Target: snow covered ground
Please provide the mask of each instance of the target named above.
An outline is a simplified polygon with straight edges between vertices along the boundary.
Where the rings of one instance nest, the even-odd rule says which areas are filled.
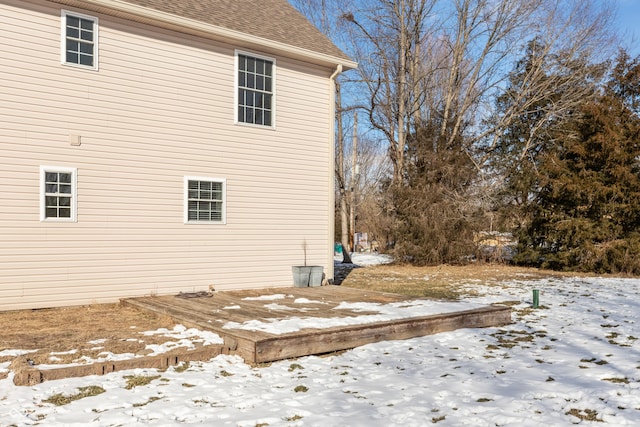
[[[354,264],[362,267],[374,265],[385,264],[392,262],[392,259],[389,255],[376,253],[352,253],[351,257]],[[334,255],[334,262],[341,263],[343,258],[342,254]]]
[[[98,376],[52,381],[29,387],[15,387],[10,377],[0,381],[0,426],[18,425],[103,426],[207,424],[217,426],[428,426],[491,426],[640,425],[640,301],[640,279],[578,278],[526,281],[517,277],[501,286],[486,287],[472,283],[468,285],[483,296],[467,299],[470,304],[513,301],[513,324],[502,328],[467,329],[408,340],[372,344],[329,357],[306,357],[251,368],[237,357],[225,356],[164,371],[134,370]],[[59,406],[44,401],[60,394],[78,399]],[[539,289],[541,309],[531,309],[532,289]],[[95,396],[82,398],[81,392],[93,389],[105,391]],[[133,386],[133,381],[147,378],[150,384]]]

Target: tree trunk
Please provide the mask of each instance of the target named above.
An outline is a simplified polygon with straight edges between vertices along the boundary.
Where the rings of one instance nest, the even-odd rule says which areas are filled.
[[[336,170],[336,175],[339,189],[338,193],[340,210],[341,234],[341,242],[343,250],[343,263],[353,263],[350,256],[351,248],[349,237],[349,227],[347,194],[344,159],[344,142],[342,118],[341,99],[341,87],[338,81],[335,85],[336,91],[336,121],[337,125]]]

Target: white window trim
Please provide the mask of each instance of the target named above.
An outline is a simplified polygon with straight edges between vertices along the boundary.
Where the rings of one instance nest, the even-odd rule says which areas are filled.
[[[206,177],[198,176],[184,176],[184,199],[183,203],[184,207],[183,212],[183,218],[184,224],[198,224],[221,225],[226,225],[226,218],[227,202],[226,198],[227,194],[227,184],[225,178]],[[221,221],[209,221],[189,220],[188,215],[188,183],[190,180],[216,182],[222,183],[222,217]]]
[[[277,71],[276,60],[275,58],[266,56],[252,52],[240,50],[236,49],[234,55],[234,98],[233,96],[234,104],[234,124],[256,128],[276,130],[276,107],[277,103],[276,90],[277,85],[276,78]],[[240,122],[238,119],[238,91],[239,87],[238,74],[239,69],[238,58],[239,55],[243,55],[272,62],[272,104],[271,108],[272,122],[271,126]]]
[[[56,166],[40,166],[40,222],[77,222],[77,168],[62,167]],[[72,177],[71,210],[70,218],[46,218],[46,188],[45,184],[46,180],[46,172],[71,173]]]
[[[93,70],[98,71],[99,47],[99,23],[97,17],[87,15],[62,9],[61,12],[61,28],[60,57],[62,65],[72,67],[89,70]],[[89,66],[66,62],[66,18],[69,15],[83,19],[94,21],[94,62],[93,66]]]

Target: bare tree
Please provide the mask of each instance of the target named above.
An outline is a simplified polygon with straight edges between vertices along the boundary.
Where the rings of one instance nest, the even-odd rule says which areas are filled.
[[[388,201],[387,195],[383,188],[389,180],[390,172],[390,162],[385,150],[381,148],[380,141],[359,133],[357,148],[357,174],[351,178],[352,185],[355,191],[352,193],[354,197],[351,211],[355,213],[356,225],[353,230],[367,232],[371,250],[384,251],[391,237],[389,233],[391,229],[389,216],[385,211]],[[346,141],[345,152],[354,152],[354,147]]]
[[[411,119],[419,104],[420,93],[416,89],[420,83],[417,75],[420,47],[424,38],[426,20],[437,0],[384,0],[357,2],[360,6],[357,10],[344,13],[343,19],[354,24],[356,31],[351,32],[352,47],[358,58],[367,58],[360,63],[360,73],[369,93],[369,102],[365,107],[368,113],[370,124],[384,135],[389,145],[389,155],[393,168],[393,184],[401,184],[404,171],[406,136],[411,130]]]
[[[328,37],[335,41],[338,35],[336,23],[338,14],[334,13],[339,6],[340,0],[289,0],[290,3],[322,32]]]
[[[607,39],[611,10],[594,0],[384,0],[354,2],[354,11],[343,14],[343,18],[353,24],[351,34],[352,45],[360,64],[360,74],[369,91],[368,110],[371,124],[385,136],[389,144],[389,155],[394,167],[393,182],[400,182],[405,168],[406,136],[424,122],[437,123],[439,130],[433,136],[434,149],[440,146],[451,148],[463,135],[469,156],[476,153],[475,147],[481,142],[493,146],[502,129],[524,112],[556,82],[542,78],[550,56],[558,58],[557,63],[573,64],[575,70],[560,83],[567,89],[567,95],[549,111],[549,115],[563,114],[585,95],[582,89],[571,90],[572,83],[584,81],[590,70],[575,66],[579,60],[586,64],[609,43]],[[546,59],[531,69],[526,93],[521,94],[523,102],[513,102],[513,109],[479,132],[479,125],[492,115],[497,94],[504,84],[512,65],[529,40],[538,37],[544,50],[539,56]],[[480,168],[487,158],[474,159]],[[462,135],[466,123],[471,131]]]
[[[597,8],[594,1],[578,1],[552,0],[544,3],[533,16],[537,22],[535,33],[526,40],[535,50],[530,54],[526,69],[522,70],[520,90],[510,92],[511,99],[508,108],[500,112],[492,111],[492,119],[485,122],[491,124],[474,137],[474,143],[484,139],[486,145],[482,147],[484,156],[479,158],[479,163],[484,164],[492,155],[505,129],[521,117],[535,111],[537,118],[516,154],[518,161],[525,161],[535,150],[536,141],[540,141],[540,133],[550,121],[560,123],[568,115],[574,112],[580,103],[595,96],[596,81],[603,76],[597,72],[603,68],[596,65],[609,57],[614,46],[612,34],[609,30],[612,12],[610,8]],[[547,103],[541,108],[542,101],[552,93],[562,94],[552,103]]]

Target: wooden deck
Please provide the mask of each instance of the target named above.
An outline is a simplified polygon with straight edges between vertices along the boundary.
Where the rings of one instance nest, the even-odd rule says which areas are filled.
[[[343,302],[357,303],[362,302],[385,304],[412,300],[401,295],[360,290],[341,286],[323,286],[323,287],[267,289],[217,292],[210,295],[155,296],[125,299],[124,304],[170,316],[186,326],[215,332],[225,340],[222,352],[241,356],[249,363],[260,363],[314,354],[319,354],[353,348],[361,345],[387,340],[405,339],[463,328],[499,326],[511,323],[511,308],[504,306],[486,306],[470,310],[345,326],[321,326],[338,317],[351,317],[377,313],[335,308]],[[224,327],[231,322],[239,324],[254,320],[266,321],[297,318],[317,318],[317,326],[286,333],[275,333]]]
[[[314,354],[320,354],[353,348],[361,345],[387,340],[407,339],[461,328],[498,326],[511,323],[511,308],[504,306],[485,306],[475,309],[345,326],[330,326],[337,317],[354,317],[379,314],[379,311],[363,312],[361,307],[335,309],[342,303],[386,303],[411,302],[411,298],[395,294],[366,291],[340,286],[325,286],[308,288],[286,288],[219,292],[208,294],[133,298],[122,300],[122,304],[170,316],[184,325],[214,332],[223,338],[224,344],[209,345],[195,350],[177,348],[161,355],[78,365],[42,368],[28,365],[26,360],[14,372],[14,384],[19,385],[31,385],[50,380],[88,375],[99,375],[134,368],[165,368],[189,361],[208,360],[220,354],[236,354],[244,358],[247,363],[261,363]],[[274,321],[311,321],[312,327],[285,333],[275,333],[224,327],[230,323],[242,324],[249,321],[268,322],[268,318]]]

